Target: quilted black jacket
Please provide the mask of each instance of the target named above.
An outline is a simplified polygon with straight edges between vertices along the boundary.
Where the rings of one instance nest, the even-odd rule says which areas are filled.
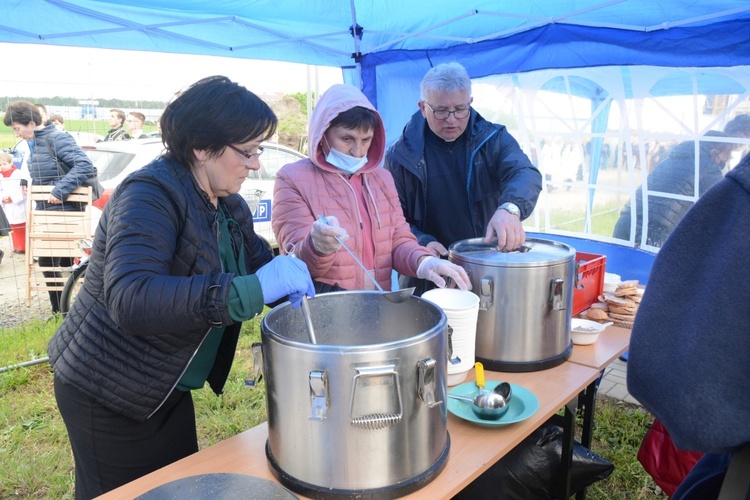
[[[165,158],[159,158],[128,177],[117,189],[105,208],[96,232],[92,255],[82,288],[71,310],[49,344],[48,352],[56,377],[116,412],[142,422],[157,410],[175,386],[206,334],[213,326],[227,325],[217,358],[208,378],[209,384],[217,394],[221,392],[231,366],[241,325],[233,322],[228,312],[227,299],[233,274],[222,272],[217,241],[217,212],[185,168]],[[244,244],[248,272],[253,273],[272,258],[270,251],[253,230],[251,212],[239,194],[219,199],[227,212],[242,227],[242,235],[234,235],[235,244]],[[260,284],[251,298],[258,313],[264,308]]]
[[[34,147],[28,163],[29,170],[33,185],[55,185],[52,195],[59,199],[64,201],[74,189],[81,186],[93,172],[93,165],[90,159],[77,144],[72,136],[59,130],[53,125],[49,125],[34,132]],[[80,209],[76,204],[68,203],[63,205],[54,205],[46,204],[45,210]],[[66,175],[60,170],[55,162],[54,155],[70,169]]]

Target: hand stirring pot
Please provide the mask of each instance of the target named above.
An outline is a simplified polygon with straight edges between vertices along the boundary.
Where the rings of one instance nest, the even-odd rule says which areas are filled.
[[[365,273],[385,298],[394,303],[400,303],[409,299],[413,294],[416,288],[414,287],[389,292],[385,292],[373,275],[369,271],[359,258],[354,253],[338,236],[334,237],[364,271]],[[319,214],[318,220],[327,225],[327,221],[325,217]]]

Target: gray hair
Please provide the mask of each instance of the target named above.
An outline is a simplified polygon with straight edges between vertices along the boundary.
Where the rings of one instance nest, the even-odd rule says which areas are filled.
[[[450,62],[437,65],[428,71],[421,82],[421,100],[426,100],[428,94],[432,91],[445,92],[450,93],[460,91],[467,91],[471,94],[471,80],[465,68],[457,62]]]

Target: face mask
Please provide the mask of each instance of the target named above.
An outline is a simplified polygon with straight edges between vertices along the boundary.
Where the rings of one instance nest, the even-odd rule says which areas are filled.
[[[333,166],[350,175],[355,173],[367,164],[367,154],[361,158],[354,157],[341,152],[331,147],[330,151],[326,157],[326,161]]]

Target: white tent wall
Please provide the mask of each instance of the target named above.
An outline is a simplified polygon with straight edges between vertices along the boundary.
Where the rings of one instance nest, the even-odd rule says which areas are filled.
[[[660,146],[667,152],[674,144],[689,140],[699,142],[707,130],[722,130],[727,122],[737,114],[750,112],[746,88],[750,90],[750,69],[746,67],[724,68],[599,67],[562,70],[545,70],[519,74],[487,77],[473,80],[474,107],[486,118],[506,125],[542,172],[545,186],[536,209],[525,225],[527,230],[587,238],[607,242],[632,245],[653,251],[659,250],[646,244],[647,232],[643,233],[641,241],[612,239],[612,232],[622,207],[640,185],[647,186],[647,176],[658,160],[655,156]],[[592,121],[605,105],[592,106],[590,98],[576,96],[568,84],[568,92],[545,91],[546,84],[561,78],[566,81],[583,79],[601,88],[611,101],[608,126],[600,132],[592,131]],[[716,96],[698,93],[699,81],[708,77],[715,82],[711,90],[729,89],[743,93],[726,95],[725,108],[705,113],[706,103]],[[696,93],[678,96],[659,96],[664,80],[686,80]],[[569,157],[562,149],[570,143],[578,153],[580,167],[565,165]],[[711,138],[712,141],[740,144],[744,150],[750,143],[750,138]],[[597,161],[589,155],[594,138],[600,138],[604,145]],[[647,190],[647,196],[663,196],[696,201],[699,193],[686,197]],[[644,203],[644,227],[648,219],[647,203]],[[635,216],[632,230],[635,235]]]

